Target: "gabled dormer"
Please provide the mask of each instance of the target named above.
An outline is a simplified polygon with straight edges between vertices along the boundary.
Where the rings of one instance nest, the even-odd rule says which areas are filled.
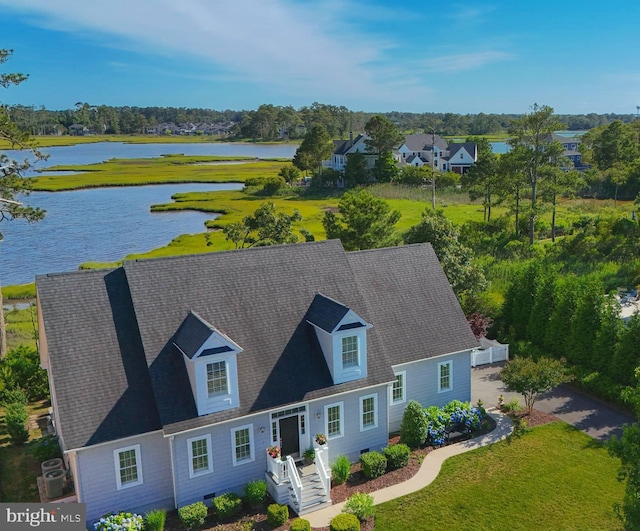
[[[334,384],[342,383],[367,377],[367,331],[372,325],[368,323],[348,307],[332,299],[317,293],[307,313],[307,322],[313,326],[333,380]]]
[[[192,310],[187,316],[174,336],[173,343],[182,354],[188,374],[199,416],[238,407],[239,403],[237,356],[243,349],[228,337]]]

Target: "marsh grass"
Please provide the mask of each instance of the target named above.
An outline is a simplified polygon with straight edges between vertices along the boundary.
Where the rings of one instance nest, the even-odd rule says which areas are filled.
[[[154,184],[243,182],[249,177],[268,176],[276,176],[286,161],[278,159],[268,161],[238,157],[167,155],[158,158],[138,159],[113,159],[102,163],[85,165],[58,166],[47,169],[51,174],[33,178],[33,191],[60,191],[111,186],[138,186]],[[73,175],[55,175],[55,171],[75,171],[83,173]],[[206,163],[228,161],[234,163],[209,165]],[[237,164],[238,161],[246,161],[246,164]]]
[[[446,460],[438,477],[431,485],[415,493],[380,505],[376,507],[376,529],[390,531],[412,529],[437,529],[446,523],[447,529],[468,530],[547,530],[552,529],[575,530],[591,529],[608,530],[621,528],[613,512],[613,504],[622,500],[625,486],[616,479],[620,461],[609,455],[605,447],[564,422],[555,422],[528,430],[523,437],[510,439]]]

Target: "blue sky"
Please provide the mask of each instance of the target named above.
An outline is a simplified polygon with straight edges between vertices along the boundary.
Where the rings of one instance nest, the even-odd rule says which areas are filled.
[[[640,21],[640,2],[630,0],[607,2],[588,0],[518,0],[456,3],[409,0],[81,0],[0,0],[0,47],[15,50],[12,59],[0,67],[3,72],[29,73],[29,81],[0,92],[0,103],[43,106],[54,110],[72,108],[76,102],[112,105],[198,107],[217,109],[254,109],[263,103],[300,107],[317,101],[370,112],[394,111],[476,113],[525,113],[533,103],[550,105],[559,113],[635,113],[640,101],[640,51],[637,38]]]

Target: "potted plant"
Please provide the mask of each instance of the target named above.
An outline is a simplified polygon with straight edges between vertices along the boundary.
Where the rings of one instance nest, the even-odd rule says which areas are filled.
[[[281,457],[281,452],[279,447],[277,446],[271,446],[267,448],[267,452],[270,457],[274,459],[277,459]]]
[[[322,434],[323,433],[319,433],[315,435],[315,443],[321,446],[326,444],[327,443],[327,439],[326,435]]]
[[[303,453],[304,465],[308,465],[314,462],[315,458],[315,452],[314,448],[307,448]]]

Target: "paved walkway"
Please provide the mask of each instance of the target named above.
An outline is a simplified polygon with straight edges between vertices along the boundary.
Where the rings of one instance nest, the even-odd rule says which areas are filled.
[[[431,483],[438,475],[443,462],[449,457],[482,447],[496,442],[507,437],[512,432],[513,426],[508,417],[497,411],[493,410],[488,412],[496,422],[496,427],[491,433],[469,440],[463,441],[436,449],[427,454],[419,470],[413,477],[406,481],[371,493],[374,499],[374,504],[379,504],[411,493],[419,490]],[[304,515],[304,518],[310,521],[312,528],[329,526],[330,520],[342,512],[344,501],[321,510]]]

